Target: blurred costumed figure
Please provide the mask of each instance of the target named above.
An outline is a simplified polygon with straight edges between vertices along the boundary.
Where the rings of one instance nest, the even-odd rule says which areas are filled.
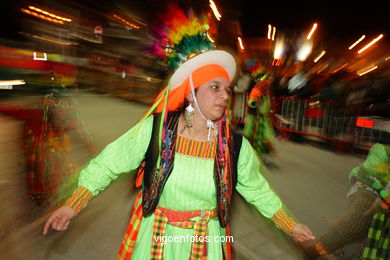
[[[266,72],[265,68],[258,62],[256,63],[247,63],[252,76],[254,85],[249,93],[247,105],[248,105],[244,129],[244,136],[248,139],[259,155],[266,153],[270,153],[274,155],[275,152],[272,144],[274,137],[274,133],[270,116],[270,105],[271,101],[270,96],[270,74]]]
[[[37,107],[7,102],[0,102],[0,113],[8,115],[25,122],[23,130],[23,142],[27,172],[28,196],[37,201],[38,205],[48,206],[59,202],[68,196],[73,189],[72,185],[78,185],[74,182],[78,177],[73,175],[78,172],[78,165],[70,158],[69,154],[72,150],[70,138],[68,134],[71,130],[75,130],[75,132],[86,145],[91,155],[96,152],[95,146],[90,136],[86,131],[75,108],[74,100],[71,97],[65,90],[57,89],[52,89],[44,98],[41,106]]]
[[[339,219],[331,226],[331,230],[315,240],[310,242],[307,248],[312,259],[322,256],[331,258],[336,251],[340,252],[343,247],[352,243],[361,241],[362,245],[359,259],[368,260],[383,260],[390,259],[390,146],[387,139],[387,144],[377,143],[372,146],[366,159],[363,163],[352,170],[349,176],[351,187],[346,197],[351,201],[349,207]]]

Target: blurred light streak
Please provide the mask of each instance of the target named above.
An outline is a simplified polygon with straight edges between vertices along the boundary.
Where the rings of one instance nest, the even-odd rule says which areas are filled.
[[[64,23],[63,21],[48,17],[26,9],[22,8],[21,7],[21,11],[27,14],[32,15],[34,16],[42,19],[45,20],[55,23],[61,24],[65,24]]]
[[[318,60],[322,58],[326,52],[323,50],[319,56],[315,58],[314,63],[318,62]]]
[[[330,65],[328,64],[326,64],[318,70],[317,73],[318,75],[320,73]]]
[[[113,17],[119,20],[125,24],[133,28],[137,29],[141,28],[140,27],[131,23],[119,16],[115,14],[114,13]]]
[[[33,60],[38,60],[47,61],[47,54],[45,53],[43,53],[43,58],[39,58],[37,57],[37,53],[35,52],[33,52]]]
[[[390,56],[389,56],[385,58],[386,61],[390,59]]]
[[[356,73],[360,76],[361,76],[370,72],[378,68],[378,66],[374,66],[362,72],[357,71],[359,72]]]
[[[70,33],[71,36],[82,39],[89,42],[95,43],[102,44],[102,39],[101,37],[93,38],[82,35],[78,33]]]
[[[0,81],[0,86],[7,86],[20,85],[24,85],[25,83],[25,81],[23,80],[7,80],[5,81]]]
[[[364,51],[371,46],[381,39],[383,36],[383,34],[380,35],[365,46],[361,49],[358,51],[358,54],[362,53]]]
[[[316,29],[317,27],[317,23],[314,23],[312,28],[310,32],[307,37],[307,40],[309,40]]]
[[[208,33],[206,34],[208,39],[213,43],[215,42],[215,39],[214,41]]]
[[[217,20],[220,21],[221,17],[222,17],[218,10],[216,5],[215,4],[213,0],[210,0],[209,3],[210,3],[209,5],[213,12]]]
[[[273,57],[275,58],[273,59],[278,59],[282,57],[284,50],[284,41],[282,39],[278,39],[275,44],[274,53]]]
[[[365,35],[362,35],[358,40],[349,47],[349,51],[350,50],[353,48],[365,38]]]
[[[275,40],[276,28],[274,25],[273,30],[272,37],[272,41],[274,41]]]
[[[32,35],[32,37],[37,39],[46,41],[57,44],[64,45],[77,45],[79,44],[75,42],[65,41],[61,41],[50,37],[44,36]]]
[[[59,16],[53,14],[43,10],[35,7],[33,6],[29,6],[29,9],[33,10],[37,12],[41,13],[54,18],[60,20],[67,21],[65,22],[69,22],[73,21],[71,19]]]
[[[335,73],[339,71],[348,65],[348,63],[346,63],[344,64],[332,72],[333,73]]]
[[[239,44],[241,49],[244,50],[245,49],[243,45],[242,39],[239,37],[238,38]]]
[[[270,23],[268,26],[268,34],[267,38],[270,39],[271,39],[271,35],[272,27]]]
[[[305,61],[310,54],[312,50],[313,45],[311,41],[305,41],[301,46],[298,51],[297,54],[297,59],[300,61]]]

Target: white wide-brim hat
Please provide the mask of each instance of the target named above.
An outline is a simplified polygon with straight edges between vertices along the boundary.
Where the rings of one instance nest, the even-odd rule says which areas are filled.
[[[172,90],[181,85],[182,85],[188,76],[198,69],[204,66],[213,64],[221,66],[228,73],[230,81],[232,81],[235,75],[236,71],[236,62],[234,58],[231,54],[226,51],[222,50],[211,50],[213,51],[208,51],[200,54],[188,60],[184,63],[175,71],[171,77],[170,82],[170,90]]]

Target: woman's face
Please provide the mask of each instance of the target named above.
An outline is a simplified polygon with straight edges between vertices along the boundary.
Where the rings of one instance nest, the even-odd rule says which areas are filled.
[[[200,109],[205,116],[209,119],[213,121],[219,120],[223,116],[229,99],[231,94],[230,83],[226,78],[216,78],[202,85],[197,89],[196,96]],[[192,95],[189,95],[189,102],[193,103]]]

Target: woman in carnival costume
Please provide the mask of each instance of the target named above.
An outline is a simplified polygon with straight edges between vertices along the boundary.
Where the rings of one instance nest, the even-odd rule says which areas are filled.
[[[249,93],[247,105],[248,105],[247,114],[245,121],[244,131],[244,135],[250,142],[259,155],[266,153],[273,153],[275,152],[272,145],[274,138],[274,133],[270,117],[270,108],[271,104],[270,93],[270,74],[266,72],[264,67],[258,62],[249,68],[252,76],[254,85]]]
[[[227,51],[213,50],[214,46],[209,39],[210,28],[205,19],[201,20],[191,14],[187,15],[179,9],[175,12],[170,8],[173,19],[164,23],[175,27],[163,33],[162,53],[166,53],[168,64],[176,69],[167,86],[158,96],[150,110],[140,122],[122,136],[108,146],[81,171],[78,188],[64,206],[56,210],[49,218],[44,228],[44,235],[51,228],[61,231],[67,229],[71,219],[79,213],[87,204],[88,200],[103,190],[122,173],[127,173],[143,165],[137,179],[137,186],[142,188],[135,202],[131,219],[119,251],[118,259],[231,259],[231,243],[218,242],[208,238],[229,236],[229,219],[233,190],[235,188],[266,217],[271,219],[282,229],[299,241],[305,241],[313,238],[311,231],[304,225],[298,224],[283,211],[281,201],[270,188],[267,182],[260,173],[260,164],[254,151],[247,140],[233,133],[227,120],[226,108],[230,92],[230,86],[235,76],[236,66],[235,59]],[[168,237],[181,238],[175,243],[165,243]]]

